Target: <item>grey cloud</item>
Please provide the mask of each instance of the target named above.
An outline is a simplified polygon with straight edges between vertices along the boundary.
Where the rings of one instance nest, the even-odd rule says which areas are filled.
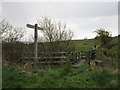
[[[62,19],[63,20],[67,20],[68,23],[74,24],[72,30],[73,29],[74,30],[76,34],[75,38],[81,38],[87,36],[94,35],[89,32],[91,32],[90,30],[94,28],[102,26],[104,27],[108,25],[108,26],[111,25],[107,23],[109,22],[109,18],[108,20],[107,18],[108,22],[107,21],[104,26],[104,24],[98,25],[104,21],[98,20],[96,20],[97,16],[98,17],[111,16],[117,15],[118,7],[117,2],[84,2],[86,3],[78,2],[70,2],[72,3],[64,2],[59,2],[61,3],[53,2],[5,2],[4,4],[3,2],[2,8],[3,12],[2,13],[3,17],[4,17],[12,24],[16,26],[20,26],[25,27],[26,23],[32,23],[34,24],[36,18],[40,18],[42,16],[48,16]],[[84,33],[80,36],[79,37],[79,33]],[[92,18],[92,21],[90,21],[90,18]],[[94,17],[95,18],[96,21],[94,21]],[[90,33],[86,33],[86,31],[88,32]],[[74,27],[74,25],[75,25],[77,26]],[[103,18],[102,20],[104,20]],[[92,22],[92,26],[91,24]]]
[[[107,15],[114,15],[118,13],[116,13],[117,11],[117,3],[113,2],[95,2],[97,3],[93,2],[86,3],[74,2],[70,3],[69,1],[69,3],[65,2],[61,3],[55,2],[48,2],[50,3],[46,2],[47,3],[43,2],[33,2],[35,3],[31,2],[23,2],[19,3],[18,2],[14,3],[7,3],[3,4],[3,10],[7,12],[10,12],[10,10],[14,10],[11,12],[18,12],[15,14],[18,14],[22,12],[23,15],[23,10],[25,14],[28,14],[28,16],[36,16],[47,15],[61,17],[91,17]],[[19,10],[19,11],[16,10],[20,9]]]

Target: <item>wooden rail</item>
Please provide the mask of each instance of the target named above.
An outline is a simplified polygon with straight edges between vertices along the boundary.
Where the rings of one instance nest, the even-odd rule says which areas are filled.
[[[80,60],[80,51],[73,51],[69,52],[38,52],[38,58],[37,58],[40,64],[41,63],[72,63],[72,64]],[[30,62],[30,60],[34,61],[35,57],[34,59],[34,53],[26,52],[22,54],[22,58],[21,59],[24,63],[27,59],[27,62],[29,60]]]

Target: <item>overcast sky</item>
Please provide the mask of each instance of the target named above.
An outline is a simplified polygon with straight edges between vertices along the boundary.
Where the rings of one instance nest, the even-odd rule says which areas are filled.
[[[32,29],[28,29],[26,26],[27,23],[34,24],[36,23],[36,19],[42,18],[40,17],[42,16],[46,16],[51,17],[56,19],[54,20],[61,20],[65,22],[70,28],[74,33],[74,35],[73,39],[82,39],[86,37],[89,38],[94,38],[96,34],[92,32],[95,30],[100,28],[104,28],[112,32],[113,37],[114,36],[118,35],[118,3],[116,2],[3,2],[2,5],[2,17],[6,19],[9,23],[16,27],[24,27],[24,28],[26,31],[26,37],[24,37],[24,39],[28,39],[28,36],[33,33],[33,31]],[[38,34],[41,35],[43,34]],[[1,12],[0,14],[1,16]]]

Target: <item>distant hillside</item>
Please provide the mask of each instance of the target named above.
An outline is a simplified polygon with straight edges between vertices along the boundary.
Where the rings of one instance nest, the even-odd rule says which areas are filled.
[[[92,45],[96,44],[94,43],[94,39],[84,39],[82,40],[72,40],[72,42],[73,42],[75,46],[75,50],[82,51],[87,51],[91,49]]]
[[[92,45],[95,45],[95,39],[84,39],[80,40],[72,40],[72,42],[73,42],[75,46],[75,50],[84,51],[92,50],[91,49]],[[117,44],[118,44],[118,36],[114,36],[116,37],[112,37],[112,43]]]

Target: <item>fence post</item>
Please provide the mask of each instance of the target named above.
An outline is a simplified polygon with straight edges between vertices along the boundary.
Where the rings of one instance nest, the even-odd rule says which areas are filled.
[[[88,63],[90,66],[91,56],[91,51],[88,52],[89,58],[89,63]]]
[[[23,51],[22,56],[22,62],[21,63],[25,62],[24,61],[24,55],[25,57],[24,53],[25,54]]]
[[[76,61],[77,59],[77,58],[78,54],[77,56],[78,53],[76,51]]]
[[[78,51],[78,58],[80,61],[80,51]]]

